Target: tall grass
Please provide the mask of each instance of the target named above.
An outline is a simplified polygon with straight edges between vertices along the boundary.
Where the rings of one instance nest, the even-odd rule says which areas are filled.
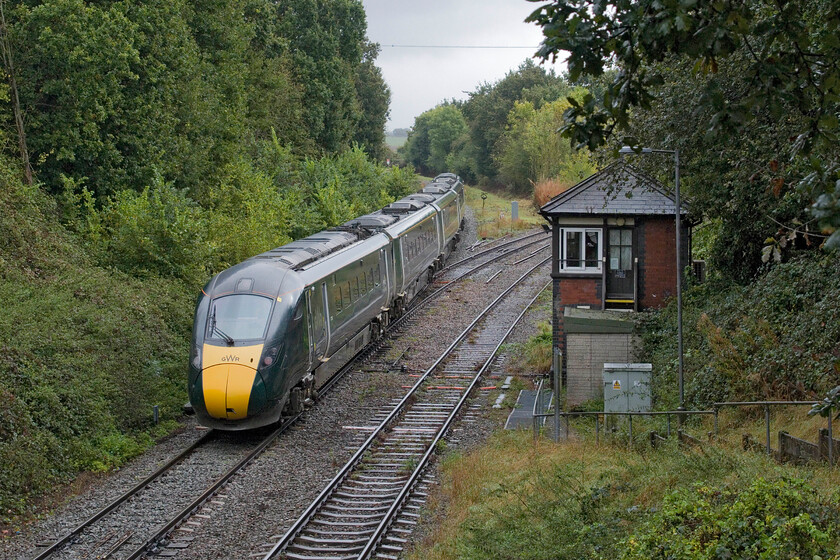
[[[488,444],[468,454],[450,456],[443,462],[443,488],[435,503],[447,505],[445,511],[436,511],[441,521],[407,557],[411,559],[509,559],[604,558],[756,558],[835,557],[840,552],[838,471],[825,468],[781,467],[760,454],[749,454],[712,447],[704,450],[684,450],[672,445],[637,452],[618,446],[573,441],[556,445],[541,439],[535,444],[529,432],[502,432],[492,437]],[[674,526],[677,519],[684,519],[678,533],[670,535],[659,527]],[[655,550],[664,551],[679,539],[680,549],[670,556]],[[715,556],[718,542],[728,546],[721,556]]]
[[[572,187],[575,183],[573,181],[556,178],[550,179],[542,179],[534,184],[534,188],[533,203],[536,209],[540,208],[553,198]]]

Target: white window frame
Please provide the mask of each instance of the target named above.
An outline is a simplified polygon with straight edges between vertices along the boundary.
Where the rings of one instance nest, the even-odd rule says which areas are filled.
[[[593,273],[602,271],[603,239],[603,228],[589,227],[581,227],[577,228],[563,228],[561,231],[561,246],[562,256],[560,270],[570,272]],[[582,266],[567,266],[567,233],[580,233],[581,253],[581,259]],[[593,232],[597,234],[597,267],[586,266],[585,249],[585,244],[586,234]]]

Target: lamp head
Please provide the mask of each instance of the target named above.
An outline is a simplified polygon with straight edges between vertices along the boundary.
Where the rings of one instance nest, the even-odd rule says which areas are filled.
[[[652,153],[653,150],[651,148],[637,147],[632,147],[626,145],[619,149],[619,154],[626,155],[624,154]]]

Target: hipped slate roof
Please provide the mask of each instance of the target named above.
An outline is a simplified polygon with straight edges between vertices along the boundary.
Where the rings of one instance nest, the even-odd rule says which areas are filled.
[[[541,207],[540,212],[546,219],[550,216],[587,215],[673,215],[675,210],[675,200],[660,183],[623,161],[617,161],[555,197]],[[681,214],[688,214],[685,201],[681,201]]]

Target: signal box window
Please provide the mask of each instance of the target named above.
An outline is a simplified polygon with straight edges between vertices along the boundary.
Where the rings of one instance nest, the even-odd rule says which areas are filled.
[[[561,264],[563,270],[575,271],[600,272],[601,268],[601,239],[602,235],[600,229],[565,229],[562,237],[564,258]]]

